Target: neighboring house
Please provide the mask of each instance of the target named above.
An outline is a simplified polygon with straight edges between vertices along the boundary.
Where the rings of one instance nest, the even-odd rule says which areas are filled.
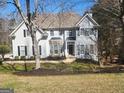
[[[48,34],[48,37],[44,37],[38,30],[36,33],[37,40],[38,39],[42,38],[39,43],[39,53],[41,58],[46,58],[50,56],[60,56],[73,57],[85,59],[89,59],[98,60],[97,43],[98,36],[98,32],[96,28],[99,26],[96,21],[92,18],[92,14],[91,13],[87,13],[82,17],[74,13],[63,13],[61,14],[44,14],[40,15],[36,18],[35,23],[44,31]],[[13,51],[13,55],[14,57],[19,56],[25,56],[28,58],[32,57],[34,54],[34,49],[32,44],[32,40],[30,34],[27,30],[27,28],[23,21],[10,35],[12,37],[13,37],[12,43]]]

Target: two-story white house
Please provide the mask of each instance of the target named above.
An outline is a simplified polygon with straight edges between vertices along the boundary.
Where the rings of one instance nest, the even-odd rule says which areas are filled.
[[[44,14],[40,15],[35,19],[35,23],[45,32],[48,34],[48,37],[44,37],[38,30],[36,33],[37,39],[38,39],[42,38],[39,43],[39,53],[41,58],[46,58],[50,56],[54,57],[55,56],[64,56],[68,57],[72,56],[77,58],[86,59],[92,59],[97,61],[98,59],[97,42],[98,36],[98,32],[97,27],[99,26],[97,22],[92,18],[92,14],[90,13],[85,13],[83,17],[80,16],[74,13],[63,13],[59,14]],[[15,37],[12,40],[12,47],[13,55],[14,57],[19,56],[25,56],[28,58],[32,57],[34,54],[34,49],[32,44],[32,40],[30,34],[27,30],[27,28],[23,21],[22,23],[18,25],[15,29],[10,35],[11,37]]]

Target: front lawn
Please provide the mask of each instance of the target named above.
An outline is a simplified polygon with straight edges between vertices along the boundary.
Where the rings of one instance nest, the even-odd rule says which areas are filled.
[[[66,75],[42,76],[19,76],[11,74],[10,73],[6,74],[0,73],[0,87],[5,88],[14,88],[15,92],[16,93],[124,93],[124,73],[123,73],[117,74],[119,73],[113,74],[89,74],[71,75]]]
[[[41,69],[37,70],[34,70],[35,64],[29,63],[31,64],[26,64],[27,66],[27,71],[25,71],[25,64],[1,64],[0,67],[0,88],[14,88],[15,92],[16,93],[124,93],[124,74],[123,72],[124,68],[121,64],[121,66],[109,67],[100,68],[97,64],[85,63],[79,63],[75,62],[70,64],[60,63],[56,64],[50,63],[42,63],[41,65]]]

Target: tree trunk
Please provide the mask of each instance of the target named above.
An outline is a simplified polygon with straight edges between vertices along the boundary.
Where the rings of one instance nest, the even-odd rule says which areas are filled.
[[[35,42],[33,43],[34,47],[35,59],[36,65],[35,69],[39,69],[40,67],[40,59],[38,46],[38,42],[36,38],[36,32],[34,35],[34,38],[31,39]]]

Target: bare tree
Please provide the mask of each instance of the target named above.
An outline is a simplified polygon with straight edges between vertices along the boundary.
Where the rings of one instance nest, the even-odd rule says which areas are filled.
[[[38,28],[33,22],[31,19],[31,12],[30,7],[31,9],[30,4],[30,0],[26,0],[26,5],[27,15],[26,17],[22,10],[21,8],[22,8],[21,4],[19,3],[22,1],[18,0],[14,0],[11,2],[6,1],[8,0],[0,0],[0,5],[3,6],[1,5],[5,6],[3,5],[10,3],[8,4],[13,4],[17,9],[23,20],[27,27],[27,28],[31,35],[33,44],[34,45],[35,59],[36,65],[36,69],[39,69],[40,67],[40,59],[38,51],[38,42],[36,38],[36,34],[37,30],[40,30],[42,33],[43,31]],[[37,7],[38,9],[37,5],[37,3],[38,5],[37,0],[35,0],[35,15],[37,12]]]

